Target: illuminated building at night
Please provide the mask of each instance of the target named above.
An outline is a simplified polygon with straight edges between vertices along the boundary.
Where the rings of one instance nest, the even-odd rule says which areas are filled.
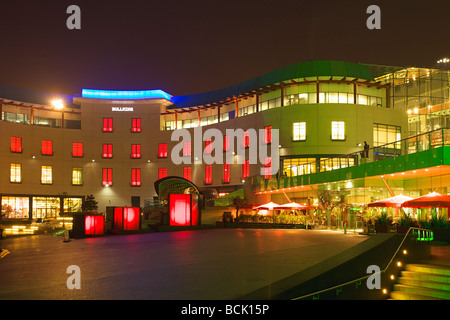
[[[398,191],[416,196],[434,188],[446,194],[449,183],[446,156],[450,135],[445,128],[449,126],[449,71],[436,68],[391,67],[335,61],[310,61],[289,66],[236,85],[211,92],[186,96],[173,96],[161,90],[133,91],[114,91],[86,89],[76,96],[36,92],[0,86],[1,127],[0,192],[3,218],[56,218],[63,212],[78,212],[86,195],[94,195],[102,213],[107,206],[146,207],[156,198],[155,181],[170,176],[178,176],[191,181],[202,190],[210,190],[212,194],[225,194],[245,187],[246,196],[251,203],[261,203],[269,199],[282,201],[286,198],[313,205],[320,190],[343,191],[348,203],[363,204]],[[171,151],[178,142],[170,140],[174,129],[186,129],[192,132],[199,127],[219,129],[224,137],[224,153],[228,145],[226,129],[264,130],[264,143],[271,144],[271,130],[279,130],[280,171],[275,175],[260,175],[261,166],[270,168],[270,157],[261,165],[249,164],[246,140],[235,143],[236,147],[245,149],[243,163],[213,164],[198,163],[175,165],[171,159]],[[182,156],[194,158],[193,145],[185,143]],[[371,147],[366,158],[361,155],[365,142]],[[203,141],[202,151],[208,152],[209,141]]]

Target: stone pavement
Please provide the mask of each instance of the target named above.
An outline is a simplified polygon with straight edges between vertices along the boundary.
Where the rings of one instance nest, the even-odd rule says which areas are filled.
[[[10,252],[0,260],[0,299],[29,300],[58,300],[73,299],[102,300],[225,300],[234,299],[298,272],[333,256],[363,241],[369,237],[351,233],[346,234],[330,231],[283,229],[210,229],[197,231],[161,232],[135,235],[107,236],[95,238],[75,239],[65,243],[62,236],[36,235],[2,240],[1,246]],[[81,289],[68,289],[66,283],[69,275],[66,268],[71,265],[79,266],[81,273]]]

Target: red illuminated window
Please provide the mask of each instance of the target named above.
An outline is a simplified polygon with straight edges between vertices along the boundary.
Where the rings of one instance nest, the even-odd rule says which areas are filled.
[[[264,143],[267,144],[271,143],[272,141],[272,126],[267,126],[265,127],[264,128]]]
[[[191,143],[189,140],[188,142],[184,142],[183,149],[183,156],[190,156],[191,154]]]
[[[110,168],[103,168],[102,173],[102,185],[105,186],[111,186],[112,184],[112,169]]]
[[[243,179],[249,177],[249,160],[245,160],[243,164],[242,171],[242,177]]]
[[[211,165],[207,165],[206,167],[205,165],[205,184],[212,184],[212,167]]]
[[[165,143],[160,143],[158,146],[158,157],[161,158],[167,158],[167,144]]]
[[[223,180],[225,180],[222,182],[226,183],[229,183],[230,181],[230,165],[228,164],[224,164]]]
[[[210,139],[211,140],[206,140],[205,143],[205,151],[204,149],[205,154],[211,154],[212,152],[212,145],[211,147],[212,140]]]
[[[223,151],[228,151],[230,148],[230,137],[229,135],[225,135],[224,138]]]
[[[132,118],[131,127],[131,132],[141,132],[141,119],[139,118]]]
[[[51,140],[42,140],[42,155],[53,155],[53,145]]]
[[[269,157],[270,158],[265,158],[264,169],[264,179],[267,179],[272,178],[271,158]]]
[[[191,167],[184,167],[183,170],[183,178],[184,178],[190,181],[191,179]]]
[[[167,177],[167,168],[159,168],[158,171],[158,179],[161,179]]]
[[[131,186],[140,186],[141,184],[141,169],[137,168],[131,170]]]
[[[249,131],[245,131],[243,134],[243,148],[249,147]]]
[[[11,137],[11,148],[10,146],[11,152],[21,153],[22,151],[22,138],[20,137]]]
[[[103,118],[103,132],[112,132],[113,130],[113,118]]]
[[[113,156],[113,145],[111,144],[103,144],[103,148],[102,157],[105,158],[112,158]]]
[[[83,143],[75,143],[74,141],[72,151],[72,156],[75,157],[83,157]]]
[[[132,144],[131,153],[131,158],[141,158],[141,145],[139,144]]]

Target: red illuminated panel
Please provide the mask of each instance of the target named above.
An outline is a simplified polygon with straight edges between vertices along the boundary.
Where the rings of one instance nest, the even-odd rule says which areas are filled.
[[[11,152],[20,153],[22,152],[22,138],[20,137],[11,137]]]
[[[191,211],[192,211],[191,220],[191,225],[195,226],[198,225],[199,225],[199,210],[198,195],[194,194],[192,194]]]
[[[249,131],[245,131],[243,134],[243,148],[249,147]]]
[[[86,216],[85,217],[85,234],[88,235],[100,235],[104,234],[104,218],[103,216],[93,215],[88,215]]]
[[[264,143],[267,144],[271,143],[272,141],[272,126],[267,126],[265,127],[264,128]]]
[[[83,157],[83,143],[75,143],[75,142],[73,143],[72,156],[75,157]]]
[[[225,183],[229,183],[230,181],[230,165],[228,164],[224,164],[223,181]]]
[[[123,230],[139,230],[140,226],[140,211],[138,207],[124,207],[123,210]]]
[[[139,144],[132,144],[131,153],[131,158],[141,158],[141,145]]]
[[[113,130],[113,118],[103,118],[103,132],[112,132]]]
[[[189,140],[188,142],[184,142],[183,149],[183,156],[190,156],[191,154],[191,143]]]
[[[242,177],[243,179],[249,177],[249,160],[245,160],[243,164],[242,171]]]
[[[167,177],[167,168],[159,168],[158,171],[158,179],[161,179]]]
[[[264,179],[267,179],[272,178],[271,158],[269,157],[270,158],[265,158],[264,171]]]
[[[188,180],[191,181],[191,167],[184,167],[183,170],[183,178]]]
[[[114,229],[117,229],[122,230],[123,228],[123,208],[121,207],[118,207],[114,208]]]
[[[205,165],[205,184],[212,184],[212,167],[211,165],[207,165],[206,167]]]
[[[224,138],[223,151],[228,151],[230,148],[230,137],[229,135],[225,135]]]
[[[169,199],[169,224],[172,226],[191,226],[191,212],[190,207],[191,199],[191,195],[187,194],[170,194]]]
[[[141,169],[137,168],[136,169],[132,169],[131,174],[131,186],[140,186],[141,184]]]
[[[131,132],[141,132],[141,119],[139,118],[132,118],[131,128]]]
[[[111,144],[103,144],[103,148],[102,157],[105,158],[112,158],[113,156],[113,145]]]
[[[111,186],[112,184],[112,169],[110,168],[103,168],[102,173],[102,185],[105,186]]]
[[[165,143],[160,143],[158,146],[158,157],[161,158],[167,158],[167,144]]]
[[[205,154],[211,154],[212,152],[212,145],[211,147],[212,140],[206,140],[205,143],[205,151],[204,149]]]
[[[53,155],[53,145],[51,140],[42,140],[42,155]]]

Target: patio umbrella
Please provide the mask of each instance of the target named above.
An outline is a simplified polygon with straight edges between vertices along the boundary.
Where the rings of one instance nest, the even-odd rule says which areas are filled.
[[[376,201],[368,204],[368,207],[397,207],[397,208],[401,207],[404,202],[410,200],[415,199],[401,194],[400,195]]]
[[[289,203],[278,206],[277,209],[290,209],[305,210],[311,208],[310,206],[305,206],[307,205],[300,204],[293,202],[291,203]]]
[[[263,210],[274,210],[281,205],[271,202],[268,203],[257,207],[254,209]]]
[[[450,196],[440,194],[436,192],[433,192],[429,194],[424,196],[423,196],[407,201],[402,204],[402,207],[450,207]]]

